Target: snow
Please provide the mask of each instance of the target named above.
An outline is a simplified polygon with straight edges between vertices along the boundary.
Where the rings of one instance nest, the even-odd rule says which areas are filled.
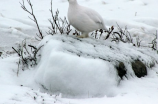
[[[136,48],[130,44],[119,43],[119,44],[112,43],[108,40],[106,41],[91,39],[90,38],[86,39],[77,40],[75,37],[65,36],[57,34],[53,36],[47,36],[43,39],[39,45],[44,45],[41,54],[41,59],[40,63],[37,68],[37,71],[35,77],[36,82],[42,84],[47,89],[53,93],[62,93],[64,97],[83,97],[87,97],[89,92],[89,96],[104,96],[102,95],[111,96],[115,96],[117,92],[113,91],[119,86],[119,80],[115,66],[116,66],[118,62],[123,62],[127,69],[127,77],[131,77],[135,76],[131,66],[131,61],[139,59],[149,67],[157,61],[158,57],[154,51],[150,50],[146,50],[146,48]],[[152,69],[148,68],[148,70],[149,71]],[[149,52],[151,54],[145,54]]]
[[[0,0],[0,52],[4,52],[0,58],[0,103],[3,104],[46,104],[50,104],[54,103],[61,104],[132,104],[157,104],[158,102],[157,95],[158,97],[158,66],[156,62],[158,59],[158,55],[150,49],[145,47],[138,48],[134,47],[130,44],[118,43],[120,44],[113,43],[109,40],[105,41],[101,40],[95,40],[90,38],[84,39],[80,42],[76,37],[62,35],[47,36],[40,42],[35,40],[34,38],[38,32],[34,23],[34,22],[28,19],[28,14],[20,8],[19,0],[14,1],[12,0]],[[132,36],[137,37],[138,35],[140,39],[143,40],[142,44],[146,45],[152,41],[155,37],[154,35],[158,29],[158,9],[157,9],[158,0],[109,0],[78,0],[78,3],[82,5],[93,9],[101,14],[106,25],[108,27],[114,26],[117,32],[116,23],[117,21],[121,28],[127,27]],[[37,67],[28,69],[24,71],[20,70],[17,76],[18,67],[17,63],[19,58],[11,48],[12,46],[16,47],[18,43],[20,43],[26,38],[28,43],[37,44],[40,46],[44,44],[41,51],[42,56]],[[50,25],[48,21],[51,17],[49,10],[50,8],[50,0],[31,0],[34,10],[36,16],[44,36]],[[138,56],[147,66],[148,75],[141,78],[136,77],[133,72],[130,65],[131,59],[136,59]],[[60,17],[67,16],[68,6],[67,0],[53,0],[53,11],[58,9],[60,12]],[[116,71],[113,65],[115,65],[116,59],[124,62],[127,69],[127,78],[125,77],[121,81],[116,74]],[[113,62],[104,61],[98,57],[105,58],[109,60],[113,60]],[[152,68],[148,67],[152,62],[156,65]],[[110,45],[114,50],[109,49]],[[46,89],[41,86],[42,83]],[[95,49],[93,45],[97,46]],[[72,91],[67,90],[71,88]],[[27,7],[29,7],[25,1]],[[94,51],[98,49],[98,52]],[[107,58],[104,56],[110,56]]]
[[[28,76],[29,74],[29,77],[34,77],[32,76],[34,71],[32,71],[28,73],[27,70],[24,74],[23,72],[18,78],[17,75],[17,65],[16,63],[18,59],[19,58],[15,56],[13,57],[9,57],[2,60],[1,58],[0,61],[0,67],[1,65],[0,72],[0,93],[1,91],[0,98],[1,98],[0,103],[3,104],[14,104],[12,103],[21,104],[39,104],[41,103],[52,104],[52,102],[54,102],[58,104],[61,104],[60,98],[62,98],[58,95],[49,95],[45,93],[41,93],[39,90],[35,90],[32,88],[26,87],[22,85],[24,82],[24,80],[26,84],[29,79]],[[29,82],[30,84],[30,81]]]
[[[116,81],[110,81],[116,79],[116,70],[112,70],[114,69],[112,65],[110,65],[110,63],[99,60],[88,59],[84,58],[80,58],[70,54],[65,54],[62,50],[58,51],[62,45],[56,45],[58,44],[62,44],[53,40],[52,40],[44,47],[44,51],[42,55],[42,60],[48,60],[43,63],[42,61],[41,62],[41,63],[37,69],[36,75],[35,77],[37,82],[41,83],[41,84],[45,85],[45,87],[54,93],[55,92],[60,92],[63,94],[74,96],[80,96],[78,95],[84,96],[89,94],[87,94],[89,91],[90,95],[91,95],[95,96],[103,94],[108,91],[108,87],[118,84],[117,83]],[[50,50],[48,52],[48,47],[49,47],[49,50],[51,45],[52,49]],[[109,79],[110,76],[113,76],[113,78]],[[47,53],[47,57],[43,55]],[[67,64],[72,64],[70,65]],[[100,77],[97,76],[99,75]]]

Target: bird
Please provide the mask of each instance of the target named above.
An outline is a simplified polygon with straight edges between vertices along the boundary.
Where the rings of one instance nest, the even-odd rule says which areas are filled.
[[[68,0],[69,4],[68,11],[67,15],[68,17],[69,24],[73,26],[74,28],[82,33],[80,36],[76,36],[79,38],[86,38],[90,36],[88,34],[93,31],[98,29],[102,29],[107,31],[107,29],[104,23],[103,19],[99,13],[92,9],[87,7],[82,6],[78,4],[77,0]]]

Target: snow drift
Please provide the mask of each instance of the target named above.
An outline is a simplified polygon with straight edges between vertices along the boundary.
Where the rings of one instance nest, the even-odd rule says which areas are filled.
[[[88,38],[86,39],[79,39],[75,37],[66,36],[62,35],[55,35],[53,36],[46,36],[41,42],[38,46],[44,45],[41,51],[41,59],[37,68],[35,79],[39,84],[43,86],[43,88],[47,90],[51,93],[62,93],[66,97],[74,97],[78,96],[82,97],[95,96],[101,96],[105,95],[110,96],[114,96],[114,90],[119,84],[120,79],[117,73],[116,67],[114,67],[118,65],[118,62],[123,62],[127,71],[126,77],[130,78],[135,76],[135,75],[132,69],[131,62],[138,59],[142,61],[146,65],[148,72],[152,63],[153,65],[157,61],[158,57],[155,52],[147,48],[137,48],[130,44],[121,43],[121,42],[117,44],[112,42],[108,40],[97,40]]]

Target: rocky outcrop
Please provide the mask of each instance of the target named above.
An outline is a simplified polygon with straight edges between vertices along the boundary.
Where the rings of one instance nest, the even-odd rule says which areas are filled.
[[[136,76],[139,78],[143,77],[147,75],[147,68],[146,67],[141,61],[137,60],[133,62],[132,63],[132,68]]]
[[[134,72],[137,77],[139,78],[143,77],[147,75],[147,69],[145,64],[138,60],[136,60],[132,62],[131,65]],[[122,79],[125,75],[126,77],[126,72],[127,74],[125,66],[123,62],[119,62],[118,66],[116,66],[116,67],[118,74],[118,76]]]

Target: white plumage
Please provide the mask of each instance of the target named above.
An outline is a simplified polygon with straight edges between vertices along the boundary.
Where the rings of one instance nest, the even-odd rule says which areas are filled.
[[[88,37],[88,33],[98,29],[108,30],[107,29],[104,24],[102,17],[95,11],[89,8],[82,6],[77,3],[77,0],[68,0],[69,2],[68,17],[69,23],[79,31],[82,32],[82,35],[77,37],[84,38]]]

